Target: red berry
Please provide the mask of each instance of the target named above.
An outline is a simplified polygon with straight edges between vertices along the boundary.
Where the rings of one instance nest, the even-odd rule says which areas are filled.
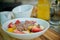
[[[15,24],[19,24],[20,22],[18,19],[15,23]]]
[[[9,23],[8,28],[12,28],[13,27],[13,23],[11,23],[13,22]]]
[[[31,30],[31,32],[36,32],[43,31],[41,29],[37,27],[33,27]]]

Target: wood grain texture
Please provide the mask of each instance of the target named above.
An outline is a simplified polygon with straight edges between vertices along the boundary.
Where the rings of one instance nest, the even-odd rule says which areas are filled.
[[[32,40],[60,40],[60,34],[56,32],[53,30],[52,30],[49,28],[44,34],[39,37],[38,37]],[[1,29],[1,24],[0,26],[0,40],[21,40],[19,39],[13,38],[8,35]]]

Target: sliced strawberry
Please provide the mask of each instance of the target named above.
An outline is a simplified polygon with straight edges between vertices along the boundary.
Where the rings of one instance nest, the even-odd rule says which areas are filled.
[[[8,28],[12,28],[13,27],[13,23],[11,23],[13,22],[9,23]]]
[[[36,32],[43,31],[41,29],[37,27],[33,27],[31,30],[31,32]]]
[[[20,21],[18,20],[14,23],[16,24],[20,24]]]
[[[19,34],[26,34],[23,32],[19,32]]]
[[[24,34],[24,32],[19,31],[16,29],[15,28],[14,33],[20,34]]]

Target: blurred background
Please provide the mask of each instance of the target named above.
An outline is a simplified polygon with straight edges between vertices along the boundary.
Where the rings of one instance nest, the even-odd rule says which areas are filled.
[[[24,4],[28,4],[26,3],[31,4],[36,4],[37,0],[0,0],[0,11],[11,11],[12,9],[13,8],[19,5]]]

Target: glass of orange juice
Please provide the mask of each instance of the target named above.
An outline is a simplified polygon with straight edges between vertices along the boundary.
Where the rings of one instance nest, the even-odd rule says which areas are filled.
[[[50,5],[49,0],[38,0],[37,9],[37,18],[40,18],[45,20],[49,20],[50,18]]]

